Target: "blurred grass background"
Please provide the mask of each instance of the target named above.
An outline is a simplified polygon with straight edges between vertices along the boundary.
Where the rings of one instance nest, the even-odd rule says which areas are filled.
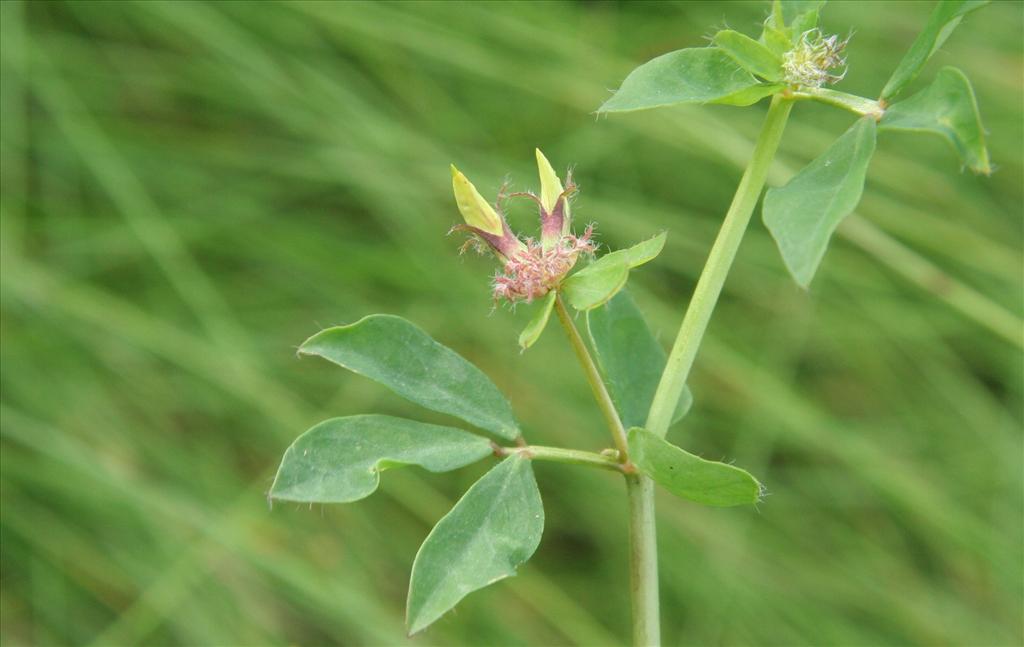
[[[405,644],[402,617],[409,566],[429,528],[486,466],[443,475],[393,470],[373,498],[348,506],[268,508],[264,496],[282,452],[298,433],[325,417],[375,411],[435,420],[373,384],[321,362],[295,359],[295,345],[321,327],[384,311],[408,317],[485,369],[507,391],[531,441],[598,449],[608,444],[578,367],[554,326],[523,356],[514,342],[531,309],[490,311],[488,259],[457,256],[448,162],[455,162],[490,196],[507,175],[518,189],[534,188],[533,148],[539,145],[558,168],[573,164],[582,192],[573,210],[578,222],[597,221],[602,242],[614,249],[668,228],[668,250],[630,283],[666,344],[672,336],[756,135],[765,108],[690,107],[595,119],[592,112],[633,66],[667,50],[696,45],[722,25],[755,34],[767,3],[28,3],[0,2],[2,57],[2,634],[4,644],[167,645]],[[771,495],[758,509],[711,510],[664,497],[658,509],[664,632],[667,645],[1020,645],[1024,639],[1022,358],[1011,329],[1022,311],[1023,4],[1004,1],[971,15],[926,69],[917,90],[945,63],[963,68],[975,85],[998,172],[988,179],[960,173],[954,154],[940,139],[883,134],[859,213],[890,241],[936,265],[1010,315],[1010,340],[983,325],[991,317],[932,275],[913,283],[892,267],[891,247],[870,251],[839,237],[808,294],[795,287],[757,217],[745,242],[691,379],[696,405],[671,438],[692,451],[744,465],[768,485]],[[537,465],[549,523],[541,547],[519,576],[474,595],[412,645],[623,644],[629,633],[623,484],[603,472]],[[931,3],[834,3],[823,12],[826,30],[853,34],[843,90],[874,96],[927,17]],[[854,119],[824,106],[798,105],[770,181],[781,184]],[[524,203],[510,215],[517,229],[533,228],[535,212]]]

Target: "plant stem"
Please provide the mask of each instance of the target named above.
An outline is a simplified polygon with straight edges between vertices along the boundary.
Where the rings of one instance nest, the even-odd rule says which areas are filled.
[[[655,513],[654,482],[648,477],[640,473],[626,476],[630,518],[630,580],[633,627],[633,646],[638,647],[657,647],[660,643],[660,611]]]
[[[808,89],[791,92],[790,97],[795,100],[813,100],[847,110],[861,116],[872,115],[878,120],[884,115],[885,109],[881,102],[851,94],[826,88]]]
[[[766,179],[768,168],[775,154],[792,106],[792,100],[776,95],[773,99],[751,157],[698,282],[669,357],[650,409],[646,428],[661,436],[665,435],[721,290]],[[642,474],[626,476],[630,508],[630,562],[634,646],[649,647],[660,645],[660,625],[654,490],[652,481]]]
[[[619,453],[619,461],[628,465],[628,445],[625,430],[613,403],[596,366],[566,307],[560,294],[555,298],[555,307],[558,317],[568,336],[572,346],[585,372],[589,385],[605,419]]]
[[[602,468],[620,472],[624,472],[627,468],[616,458],[587,451],[553,447],[531,445],[520,447],[504,447],[494,444],[495,454],[499,456],[508,456],[514,454],[519,454],[529,459],[540,460]]]
[[[660,436],[664,436],[696,356],[697,351],[755,206],[765,183],[768,169],[776,151],[792,106],[792,101],[776,94],[772,101],[749,163],[743,175],[697,284],[668,359],[649,412],[646,429]]]

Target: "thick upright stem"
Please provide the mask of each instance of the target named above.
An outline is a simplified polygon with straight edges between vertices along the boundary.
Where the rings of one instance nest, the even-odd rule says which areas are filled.
[[[634,474],[626,477],[630,516],[630,577],[633,629],[633,644],[637,647],[657,647],[660,643],[660,613],[655,513],[654,484],[651,479],[641,474]]]
[[[667,430],[714,308],[766,179],[768,168],[775,154],[792,106],[792,100],[776,95],[773,99],[754,150],[752,158],[741,180],[697,285],[669,357],[650,409],[646,426],[648,430],[663,436]],[[631,581],[634,645],[641,647],[658,646],[660,642],[659,604],[654,491],[653,482],[644,475],[626,476],[630,507]]]
[[[555,308],[557,315],[569,338],[572,346],[585,372],[589,385],[605,419],[619,453],[620,460],[628,465],[628,447],[626,433],[620,418],[612,400],[604,384],[599,372],[560,295],[555,299]]]
[[[664,436],[694,361],[703,336],[755,206],[765,183],[768,169],[776,151],[792,106],[792,101],[776,94],[773,99],[753,152],[753,156],[744,173],[697,284],[668,359],[649,412],[646,428],[653,433]]]

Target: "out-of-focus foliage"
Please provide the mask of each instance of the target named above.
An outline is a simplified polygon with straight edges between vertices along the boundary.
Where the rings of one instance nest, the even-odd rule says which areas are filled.
[[[602,243],[615,250],[668,229],[667,249],[629,282],[659,339],[669,342],[752,146],[765,107],[685,107],[595,119],[593,112],[633,67],[661,53],[699,44],[725,26],[755,34],[768,9],[763,3],[36,3],[2,2],[2,58],[2,596],[4,644],[402,644],[405,594],[412,558],[430,528],[492,461],[447,474],[394,469],[372,499],[342,506],[265,505],[280,454],[304,430],[324,418],[374,411],[450,425],[369,381],[294,353],[297,344],[320,328],[383,311],[405,316],[479,366],[508,394],[530,442],[601,449],[608,441],[571,352],[554,328],[522,355],[516,337],[532,316],[531,306],[490,312],[491,260],[458,256],[449,163],[456,162],[490,198],[508,173],[517,189],[536,188],[533,149],[540,145],[559,172],[571,163],[582,191],[572,210],[576,223],[597,222]],[[793,285],[769,235],[755,217],[689,383],[696,403],[671,438],[707,459],[735,459],[768,486],[759,508],[711,509],[664,496],[658,506],[664,637],[670,644],[1019,644],[1022,640],[1022,365],[1020,351],[943,303],[947,282],[934,281],[925,292],[840,235],[807,293]],[[967,17],[907,92],[926,86],[943,65],[956,64],[973,80],[997,170],[989,179],[962,172],[946,141],[895,132],[880,138],[859,212],[901,242],[1019,316],[1022,308],[1022,4],[996,3]],[[628,636],[626,501],[621,480],[601,471],[538,464],[548,526],[536,555],[516,577],[471,596],[412,644],[617,644]],[[876,94],[925,22],[929,3],[834,3],[822,11],[824,30],[855,34],[848,47],[849,72],[840,89]],[[770,183],[779,186],[853,123],[854,117],[823,105],[796,105]],[[514,230],[532,231],[537,211],[525,202],[510,213]]]

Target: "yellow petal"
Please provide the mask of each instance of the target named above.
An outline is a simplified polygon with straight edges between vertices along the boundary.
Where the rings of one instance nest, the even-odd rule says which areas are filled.
[[[550,212],[555,208],[558,198],[564,190],[560,180],[548,160],[540,150],[536,148],[536,156],[541,185],[541,201],[546,211]]]
[[[495,236],[503,236],[503,230],[501,218],[494,209],[481,195],[470,181],[455,166],[451,165],[452,180],[454,193],[459,210],[467,224]]]

